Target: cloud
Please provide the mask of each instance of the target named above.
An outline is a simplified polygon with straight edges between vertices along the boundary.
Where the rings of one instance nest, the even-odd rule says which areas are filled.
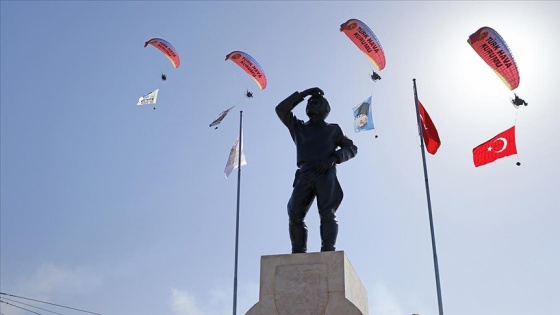
[[[180,315],[203,315],[203,313],[198,307],[195,300],[194,296],[185,291],[180,290],[176,289],[172,289],[172,295],[171,300],[172,308],[175,314]]]
[[[40,298],[47,298],[54,294],[65,294],[79,292],[101,284],[101,279],[99,275],[92,271],[84,268],[71,269],[51,264],[46,264],[39,268],[35,274],[28,278],[22,280],[19,285],[21,291],[29,292],[29,296],[34,296]]]
[[[378,283],[374,287],[372,292],[373,300],[368,303],[373,306],[373,309],[371,311],[372,314],[383,315],[404,315],[405,313],[403,309],[399,304],[399,302],[396,298],[388,289],[385,285]]]
[[[5,293],[43,301],[51,301],[54,297],[59,296],[70,295],[85,291],[100,285],[102,281],[101,276],[95,272],[83,267],[73,269],[51,264],[46,264],[38,268],[34,274],[23,278],[17,281],[13,291],[8,287]],[[3,307],[3,313],[7,315],[18,315],[24,311],[6,307],[6,313]]]
[[[175,315],[191,315],[214,314],[221,314],[226,315],[231,314],[233,305],[232,302],[232,289],[229,284],[225,284],[215,288],[206,293],[204,297],[197,296],[197,297],[185,290],[172,289],[171,303],[173,311]],[[258,301],[259,284],[251,282],[243,283],[238,286],[237,303],[237,312],[243,314]],[[197,299],[205,301],[202,308],[197,305]]]

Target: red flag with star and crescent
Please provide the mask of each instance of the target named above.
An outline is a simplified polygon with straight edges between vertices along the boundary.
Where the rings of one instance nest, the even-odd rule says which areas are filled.
[[[512,155],[517,153],[515,139],[515,126],[512,127],[502,132],[491,139],[481,144],[473,149],[473,159],[475,167],[478,167],[493,162],[498,159]]]
[[[423,139],[426,146],[426,150],[433,155],[436,153],[441,144],[440,138],[433,122],[427,112],[419,100],[418,102],[420,115],[423,129],[422,130]]]

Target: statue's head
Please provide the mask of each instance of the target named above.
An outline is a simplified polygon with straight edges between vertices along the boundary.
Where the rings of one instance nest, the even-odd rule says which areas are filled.
[[[315,118],[326,119],[329,114],[331,109],[329,103],[326,98],[321,95],[312,95],[308,100],[306,108],[306,113],[309,118]]]

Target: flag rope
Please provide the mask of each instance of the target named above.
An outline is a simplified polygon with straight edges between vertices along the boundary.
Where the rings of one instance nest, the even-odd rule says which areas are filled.
[[[371,106],[373,106],[373,94],[375,82],[373,82],[372,85],[372,89],[370,97],[371,101],[370,107]],[[377,132],[376,128],[373,128],[374,135],[374,139],[378,138]],[[373,122],[373,117],[371,118],[372,120]],[[373,116],[373,113],[372,114]]]
[[[517,121],[518,116],[519,108],[516,108],[516,113],[514,122],[514,126],[516,127]],[[520,160],[518,152],[516,152],[517,160],[516,165],[519,166],[520,166],[521,163],[518,161]],[[517,128],[516,129],[517,131]]]

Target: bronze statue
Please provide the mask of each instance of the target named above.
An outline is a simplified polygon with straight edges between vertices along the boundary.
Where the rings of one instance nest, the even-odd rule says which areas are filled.
[[[357,153],[357,148],[350,139],[345,136],[339,125],[325,122],[330,110],[330,106],[321,89],[316,87],[300,92],[295,92],[277,105],[276,112],[281,121],[286,125],[296,146],[297,160],[297,169],[293,185],[293,191],[287,206],[289,218],[289,232],[292,248],[292,253],[307,253],[307,228],[304,218],[316,197],[320,218],[321,251],[334,251],[338,230],[338,225],[335,214],[343,198],[343,192],[336,175],[336,165],[353,158]],[[309,118],[307,122],[298,119],[291,111],[308,96],[312,96],[307,100],[306,113]]]

